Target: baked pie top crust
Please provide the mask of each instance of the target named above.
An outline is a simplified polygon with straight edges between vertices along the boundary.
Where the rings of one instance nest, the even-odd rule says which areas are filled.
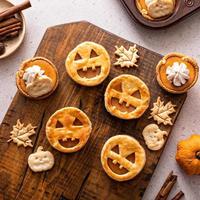
[[[108,85],[106,89],[105,96],[105,106],[108,112],[117,117],[123,119],[133,119],[141,117],[142,115],[146,110],[149,106],[150,98],[150,93],[148,88],[144,82],[140,79],[135,76],[126,74],[123,74],[113,79]],[[114,99],[117,99],[117,105],[114,105],[113,102]],[[122,110],[123,103],[125,103],[125,106],[127,109]],[[139,93],[140,97],[138,97],[134,96],[135,93]],[[129,109],[132,108],[134,109]]]
[[[82,85],[87,86],[94,86],[99,84],[102,83],[109,74],[110,70],[110,66],[111,64],[109,55],[104,47],[96,43],[92,42],[84,42],[80,44],[68,54],[67,58],[65,63],[67,72],[72,79],[76,82]],[[100,68],[100,73],[92,77],[81,77],[78,72],[78,71],[87,72],[90,70],[94,71],[98,69],[96,68]],[[97,55],[93,57],[91,57],[91,53],[94,51]],[[77,55],[79,55],[79,59],[75,59]]]
[[[85,145],[89,138],[92,128],[91,122],[85,113],[79,109],[74,107],[67,107],[59,110],[54,113],[49,119],[46,125],[46,135],[48,140],[53,147],[59,151],[66,153],[68,153],[75,152],[79,150]],[[67,147],[66,147],[61,143],[63,142],[67,142],[74,141],[78,139],[78,143],[73,146]],[[76,119],[79,120],[80,124],[76,125],[75,122]]]
[[[145,152],[143,148],[139,143],[137,140],[130,136],[126,135],[116,135],[118,136],[114,136],[107,140],[102,149],[101,154],[101,161],[103,168],[107,174],[109,176],[113,179],[117,181],[125,181],[129,180],[133,178],[140,173],[144,166],[146,161],[146,157]],[[124,168],[126,169],[126,173],[120,174],[117,173],[111,169],[108,163],[109,158],[110,159],[111,159],[113,164],[117,164],[120,166],[117,168]],[[127,158],[132,154],[134,154],[135,158],[133,163]],[[117,145],[119,149],[119,152],[117,153],[113,150]]]
[[[41,57],[34,57],[34,58],[24,61],[20,67],[16,74],[16,83],[18,88],[21,93],[27,97],[32,98],[38,99],[42,99],[47,97],[54,92],[58,85],[58,72],[56,68],[52,62],[45,58]],[[53,88],[52,91],[44,95],[37,97],[33,97],[28,94],[25,82],[23,79],[23,75],[24,75],[26,69],[35,65],[36,65],[40,66],[41,70],[44,70],[46,76],[50,78],[51,79],[53,84]]]
[[[160,62],[158,64],[156,68],[157,78],[157,80],[160,86],[168,92],[178,94],[187,92],[197,81],[198,79],[199,68],[197,62],[193,59],[185,55],[178,53],[170,53],[162,58]],[[167,76],[166,71],[168,67],[174,65],[172,64],[176,62],[180,63],[184,63],[187,67],[189,71],[189,78],[186,83],[181,86],[174,86],[167,78]]]

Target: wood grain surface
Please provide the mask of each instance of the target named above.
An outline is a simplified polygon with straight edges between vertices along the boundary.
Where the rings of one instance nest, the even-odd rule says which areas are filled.
[[[154,121],[148,119],[150,112],[150,108],[139,120],[134,120],[126,121],[118,119],[110,115],[106,110],[104,106],[104,92],[109,81],[113,78],[123,73],[132,74],[138,76],[147,84],[150,89],[151,95],[151,107],[159,95],[166,102],[170,100],[177,105],[177,111],[173,116],[173,121],[175,121],[187,96],[186,94],[180,95],[171,95],[167,93],[158,86],[155,76],[155,66],[161,58],[160,55],[142,47],[138,46],[140,58],[138,68],[123,68],[112,66],[110,75],[101,85],[94,87],[84,87],[77,84],[70,79],[66,72],[64,63],[67,55],[75,46],[84,41],[93,41],[101,44],[108,50],[113,64],[116,59],[114,53],[115,49],[115,45],[124,45],[127,49],[132,43],[108,32],[87,22],[77,22],[48,28],[42,40],[36,53],[36,56],[42,56],[48,58],[55,64],[58,69],[60,78],[59,86],[55,93],[46,99],[37,101],[31,100],[17,93],[13,100],[1,125],[0,130],[0,199],[5,200],[38,200],[42,199],[47,200],[71,199],[98,200],[136,200],[141,199],[149,182],[163,150],[155,152],[150,151],[146,147],[141,133],[144,127]],[[48,142],[45,135],[45,125],[50,116],[57,110],[66,106],[74,106],[80,108],[88,115],[92,122],[93,128],[91,136],[87,144],[81,151],[70,154],[61,153],[52,148]],[[146,152],[147,160],[146,164],[142,172],[133,180],[119,183],[109,178],[103,170],[100,161],[100,153],[103,145],[108,138],[118,134],[127,134],[132,136],[139,140]],[[13,143],[7,143],[12,126],[16,124],[17,118],[26,124],[31,123],[38,126],[36,135],[32,137],[34,146],[31,148],[18,147]],[[30,170],[27,164],[27,159],[30,153],[34,152],[41,144],[45,150],[49,150],[54,154],[55,160],[55,165],[51,171],[40,173],[35,173]],[[160,126],[161,128],[171,132],[172,126]]]

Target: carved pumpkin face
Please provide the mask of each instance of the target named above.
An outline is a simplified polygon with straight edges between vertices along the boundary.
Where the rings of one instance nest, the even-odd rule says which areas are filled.
[[[145,112],[149,105],[150,97],[149,89],[148,88],[143,81],[136,77],[131,75],[120,75],[112,80],[108,85],[105,94],[105,106],[108,112],[117,117],[123,119],[132,119],[141,117],[141,115]]]
[[[116,135],[118,136],[111,137],[104,145],[101,154],[101,162],[104,169],[107,174],[113,179],[119,181],[124,181],[129,180],[135,177],[143,168],[145,164],[146,160],[145,152],[143,148],[136,139],[127,135]],[[118,147],[118,151],[116,151],[116,147]]]
[[[79,45],[73,50],[70,52],[66,60],[66,69],[70,77],[76,82],[82,85],[89,86],[94,86],[99,84],[104,81],[104,80],[108,75],[110,71],[110,58],[107,52],[104,47],[100,45],[93,42],[84,42]]]
[[[54,164],[54,158],[51,152],[47,151],[43,151],[43,147],[40,146],[35,153],[30,154],[30,156],[28,158],[28,164],[32,171],[36,172],[40,172],[48,170],[52,168]]]
[[[190,175],[195,175],[193,174],[199,175],[200,173],[200,135],[194,134],[189,138],[185,140],[180,141],[177,146],[177,148],[176,159],[180,166],[186,173]]]
[[[86,114],[79,109],[77,108],[71,107],[67,107],[60,110],[59,110],[52,115],[48,121],[46,127],[46,135],[48,140],[53,147],[58,150],[62,152],[67,153],[75,152],[81,149],[86,143],[89,138],[91,131],[91,123],[89,119]]]

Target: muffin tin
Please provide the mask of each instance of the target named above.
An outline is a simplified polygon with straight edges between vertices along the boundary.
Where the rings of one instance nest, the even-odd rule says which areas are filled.
[[[121,1],[131,16],[138,22],[146,26],[153,28],[160,28],[165,27],[177,22],[185,17],[195,13],[200,7],[200,0],[177,0],[177,1],[174,13],[170,16],[168,18],[164,18],[157,20],[151,20],[144,18],[138,9],[136,5],[135,0],[121,0]]]

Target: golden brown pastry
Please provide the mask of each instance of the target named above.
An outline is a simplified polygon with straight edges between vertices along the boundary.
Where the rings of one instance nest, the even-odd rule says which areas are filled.
[[[16,83],[18,88],[20,92],[21,93],[27,97],[37,99],[42,99],[47,97],[53,93],[57,87],[58,85],[58,73],[56,68],[52,62],[45,58],[41,57],[36,57],[31,59],[30,59],[23,62],[20,68],[16,74]]]
[[[79,84],[86,86],[94,86],[98,85],[104,81],[109,74],[110,70],[110,66],[111,64],[109,55],[104,47],[96,43],[92,42],[84,42],[80,44],[68,54],[65,65],[66,65],[66,69],[68,74],[73,80]]]
[[[138,175],[140,173],[144,166],[146,161],[146,157],[145,152],[143,148],[139,143],[137,140],[130,136],[126,135],[119,135],[111,137],[108,141],[107,139],[106,143],[105,143],[101,152],[101,161],[103,168],[107,174],[108,176],[117,181],[126,181],[131,179]]]
[[[175,0],[136,0],[136,5],[138,9],[144,17],[150,20],[154,20],[159,19],[161,18],[170,16],[174,12],[175,8],[176,2]]]
[[[156,68],[157,78],[157,80],[160,86],[167,91],[171,93],[178,94],[187,92],[197,81],[198,80],[199,68],[197,62],[193,59],[185,55],[178,53],[170,53],[162,58],[162,59],[158,64]]]
[[[126,74],[123,74],[113,79],[108,85],[106,89],[105,96],[105,106],[108,112],[112,115],[122,119],[133,119],[141,117],[146,110],[149,106],[150,98],[150,93],[148,88],[144,82],[140,79],[135,76]]]
[[[74,107],[65,107],[55,112],[49,119],[46,125],[46,135],[48,140],[53,147],[59,151],[66,153],[68,153],[75,152],[79,150],[85,145],[89,138],[92,128],[91,122],[85,113],[79,109]],[[78,121],[78,125],[77,123],[76,121]]]

